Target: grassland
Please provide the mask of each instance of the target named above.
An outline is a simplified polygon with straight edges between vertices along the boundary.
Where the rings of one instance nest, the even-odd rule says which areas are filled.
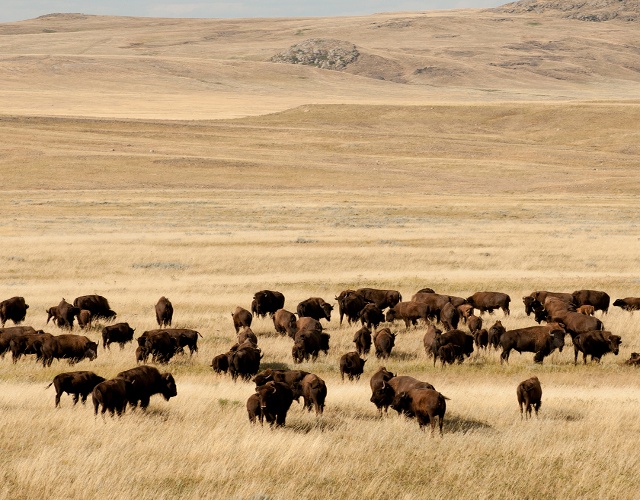
[[[58,334],[45,320],[44,308],[89,292],[107,296],[119,317],[141,332],[154,327],[153,304],[164,294],[174,303],[176,326],[194,327],[204,334],[197,355],[174,358],[165,368],[177,378],[178,396],[168,402],[154,398],[147,412],[130,412],[119,419],[95,419],[89,407],[73,407],[67,396],[56,411],[53,390],[44,388],[58,372],[87,368],[107,377],[134,366],[134,346],[100,351],[97,359],[71,368],[60,361],[45,369],[29,360],[0,359],[0,498],[203,498],[370,498],[476,497],[481,498],[636,497],[640,482],[638,448],[640,389],[637,371],[621,363],[640,348],[638,317],[615,308],[602,318],[606,327],[623,338],[620,356],[606,355],[600,365],[574,366],[572,346],[534,366],[531,354],[512,354],[509,365],[500,365],[498,352],[476,353],[462,365],[434,367],[421,348],[423,327],[407,332],[397,323],[397,347],[385,367],[429,381],[449,398],[444,437],[432,439],[413,422],[391,414],[380,419],[369,399],[368,378],[382,364],[370,355],[360,382],[341,382],[338,369],[339,356],[353,349],[354,326],[326,324],[332,340],[329,355],[301,366],[325,379],[329,391],[325,413],[320,419],[293,406],[283,430],[249,425],[244,405],[254,387],[211,372],[211,358],[235,342],[230,313],[238,304],[248,308],[253,293],[263,287],[283,291],[289,311],[309,295],[329,299],[348,286],[398,288],[406,298],[423,286],[465,297],[478,290],[507,291],[513,299],[512,316],[484,316],[488,325],[500,318],[507,328],[531,325],[519,298],[535,289],[602,288],[614,298],[638,295],[640,107],[632,70],[586,78],[555,81],[523,74],[511,82],[495,78],[513,98],[473,90],[458,76],[436,88],[286,66],[255,73],[274,49],[292,44],[298,29],[322,32],[333,22],[340,38],[351,39],[368,23],[383,23],[377,56],[385,43],[408,69],[407,15],[331,20],[238,21],[244,36],[217,37],[217,64],[231,89],[225,94],[193,91],[193,80],[158,78],[155,86],[139,87],[171,58],[182,71],[201,64],[209,42],[181,44],[186,33],[204,37],[231,29],[221,21],[87,19],[79,31],[77,18],[55,18],[1,26],[11,79],[2,79],[0,223],[0,298],[23,295],[31,306],[26,323]],[[497,23],[504,13],[415,15],[413,32],[441,45],[441,61],[461,61],[444,50],[463,50],[466,26],[477,35],[481,63],[466,62],[471,73],[484,75],[491,40],[530,36],[527,15]],[[623,23],[585,23],[542,17],[540,28],[550,40],[571,29],[573,38],[591,40],[589,47],[628,50],[631,28]],[[54,58],[94,57],[93,67],[114,75],[100,87],[81,80],[72,64],[56,84],[24,69],[44,56]],[[254,319],[265,366],[291,366],[291,341],[274,334],[270,320]],[[544,390],[541,418],[521,423],[514,394],[517,384],[536,373]],[[357,43],[367,47],[375,37],[367,31]],[[96,340],[101,325],[85,334]],[[441,36],[458,30],[460,39]]]

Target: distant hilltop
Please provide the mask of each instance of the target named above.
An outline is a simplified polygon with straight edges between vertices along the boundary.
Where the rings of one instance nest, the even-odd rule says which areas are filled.
[[[517,2],[509,3],[495,9],[500,12],[516,14],[521,13],[558,14],[562,17],[594,22],[601,22],[615,19],[625,21],[640,21],[640,0],[592,0],[582,1],[560,0],[522,0]]]

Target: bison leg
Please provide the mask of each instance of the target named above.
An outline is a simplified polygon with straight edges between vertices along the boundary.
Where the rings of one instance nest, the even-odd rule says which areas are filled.
[[[96,418],[98,413],[99,401],[95,398],[97,397],[93,396],[92,401],[93,401],[94,411],[94,416],[96,416]]]
[[[501,364],[505,361],[508,363],[510,351],[512,349],[504,349],[503,347],[503,351],[501,354]]]
[[[55,402],[55,407],[59,407],[60,405],[60,399],[63,392],[64,391],[57,392],[59,391],[56,391]]]
[[[73,397],[72,395],[73,401],[73,402],[74,407],[77,403],[79,399],[79,394],[77,393],[73,393]]]

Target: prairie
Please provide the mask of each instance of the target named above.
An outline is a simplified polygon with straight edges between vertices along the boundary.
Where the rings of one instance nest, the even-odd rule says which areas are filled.
[[[571,344],[535,366],[532,354],[512,353],[509,364],[501,365],[497,351],[477,352],[460,365],[434,367],[421,348],[424,325],[406,332],[399,322],[393,355],[382,363],[370,354],[359,382],[341,382],[337,360],[353,348],[354,325],[338,325],[337,308],[326,328],[331,335],[330,353],[300,367],[325,379],[329,390],[324,416],[306,413],[294,402],[284,430],[249,425],[244,405],[254,385],[214,374],[208,364],[236,341],[230,313],[238,304],[248,309],[253,293],[264,288],[283,291],[289,311],[311,295],[330,301],[344,288],[366,286],[399,289],[406,299],[422,286],[464,297],[481,290],[507,291],[512,299],[512,314],[484,315],[485,326],[501,319],[507,328],[530,326],[520,298],[534,290],[603,289],[614,298],[638,295],[640,108],[636,73],[625,58],[634,52],[635,24],[618,21],[599,23],[490,11],[449,11],[442,13],[383,14],[361,18],[258,20],[153,20],[58,15],[0,26],[3,67],[9,77],[0,79],[0,195],[0,298],[23,295],[30,305],[26,323],[58,335],[60,329],[46,323],[45,308],[90,292],[107,296],[113,309],[139,333],[155,327],[153,304],[164,294],[174,303],[174,325],[198,329],[203,335],[197,355],[178,356],[159,369],[175,374],[179,396],[167,402],[155,395],[147,412],[129,410],[122,418],[94,418],[91,405],[74,407],[66,394],[55,410],[53,389],[43,389],[58,372],[89,369],[108,378],[134,365],[134,347],[100,349],[97,360],[71,366],[57,360],[47,369],[26,358],[13,365],[9,355],[0,361],[0,497],[241,498],[592,497],[635,498],[640,482],[638,455],[640,388],[637,370],[622,363],[640,349],[639,316],[613,308],[600,319],[623,340],[619,356],[606,355],[600,364],[575,365]],[[417,57],[438,59],[441,65],[458,70],[429,83],[374,79],[365,72],[394,66],[380,61],[342,73],[266,62],[270,56],[298,40],[322,35],[351,40],[364,52],[396,62],[403,80],[418,67],[437,66]],[[443,438],[420,431],[416,422],[390,414],[380,417],[370,400],[369,376],[380,366],[428,381],[449,398]],[[502,60],[506,42],[546,54],[535,68],[556,61],[566,79],[515,69],[510,80],[487,62]],[[291,340],[275,335],[270,319],[253,318],[265,366],[291,366]],[[515,395],[517,383],[534,374],[542,380],[543,402],[539,418],[521,422]],[[202,76],[215,70],[225,92]],[[102,325],[81,333],[97,341]]]

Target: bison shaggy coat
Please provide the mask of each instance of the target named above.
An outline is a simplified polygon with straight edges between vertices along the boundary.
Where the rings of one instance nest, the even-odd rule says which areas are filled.
[[[640,309],[640,298],[632,297],[629,297],[621,299],[616,299],[613,304],[613,306],[622,308],[624,310],[632,312]]]
[[[360,358],[358,352],[350,352],[341,356],[339,363],[341,377],[343,381],[345,373],[351,382],[354,378],[358,381],[363,371],[366,360]]]
[[[116,312],[110,309],[108,301],[105,297],[98,295],[87,295],[78,297],[74,300],[73,305],[80,310],[89,310],[91,313],[93,318],[109,321],[114,320],[116,316]]]
[[[372,340],[371,331],[366,325],[361,328],[354,334],[353,341],[356,346],[356,352],[361,355],[364,354],[369,354],[371,348]]]
[[[427,424],[431,424],[431,431],[432,437],[435,433],[435,419],[438,418],[440,435],[442,436],[443,432],[443,424],[446,411],[446,402],[447,398],[437,391],[430,389],[414,389],[407,391],[398,393],[393,400],[392,407],[398,411],[407,414],[411,414],[415,416],[421,429],[423,429]]]
[[[295,314],[288,311],[284,309],[279,309],[273,314],[272,318],[274,326],[276,332],[294,338],[297,331],[298,330],[296,322],[296,318]]]
[[[327,388],[324,380],[314,374],[308,374],[300,381],[301,392],[304,402],[304,407],[309,411],[314,407],[317,417],[323,414],[327,392]]]
[[[409,301],[411,302],[401,302],[390,308],[387,312],[385,317],[386,321],[391,323],[395,320],[400,320],[404,321],[406,329],[410,329],[410,325],[416,326],[418,319],[422,319],[426,323],[428,323],[429,312],[429,308],[426,304],[417,302]]]
[[[259,399],[261,413],[264,419],[272,426],[284,426],[285,424],[287,413],[293,401],[293,394],[288,385],[280,382],[271,381],[255,389]]]
[[[542,390],[538,378],[534,376],[520,383],[517,388],[517,398],[520,409],[521,419],[523,418],[523,407],[526,414],[526,418],[531,418],[532,412],[532,406],[535,410],[536,416],[538,416],[538,411],[541,405]]]
[[[158,301],[155,306],[156,320],[159,327],[171,326],[173,314],[173,308],[172,304],[168,298],[162,296]]]
[[[373,384],[373,378],[371,384],[372,394],[370,401],[374,403],[378,409],[384,408],[386,413],[388,407],[392,404],[396,394],[413,389],[422,388],[435,389],[430,383],[421,381],[409,376],[394,376],[388,379],[388,372],[385,371],[387,376],[383,378],[382,383],[378,383],[375,387]],[[400,409],[398,413],[402,412]]]
[[[75,372],[67,372],[56,375],[53,380],[45,389],[53,385],[56,391],[55,402],[55,407],[60,406],[61,395],[65,392],[72,395],[74,407],[80,398],[84,405],[88,396],[93,390],[96,385],[104,381],[106,379],[90,371],[77,371]]]
[[[319,297],[312,297],[299,303],[297,307],[297,313],[300,318],[305,317],[309,317],[319,321],[322,319],[331,320],[331,313],[333,309],[333,305],[329,304]]]
[[[51,366],[53,359],[67,359],[70,364],[74,364],[86,358],[92,361],[97,357],[98,345],[97,343],[84,336],[69,334],[66,335],[52,336],[44,341],[42,348],[42,356],[43,366]]]
[[[262,290],[255,293],[253,297],[251,308],[252,314],[259,316],[264,317],[268,314],[272,315],[279,309],[284,308],[285,299],[284,295],[278,291]]]
[[[534,362],[538,363],[542,363],[545,357],[552,353],[557,347],[561,352],[564,345],[565,332],[559,325],[551,322],[548,326],[536,326],[519,329],[509,330],[500,337],[500,344],[503,350],[501,354],[501,364],[505,361],[508,363],[510,352],[514,350],[520,353],[525,352],[534,352]]]
[[[360,313],[360,319],[363,326],[367,326],[370,330],[372,326],[377,329],[380,323],[381,323],[385,320],[385,316],[382,311],[377,305],[370,303],[365,306]]]
[[[94,387],[92,391],[92,397],[94,413],[97,417],[99,405],[102,405],[101,415],[104,415],[108,410],[113,417],[115,412],[120,417],[125,411],[128,400],[129,393],[133,385],[131,381],[119,377],[101,382]]]
[[[231,314],[235,330],[237,334],[241,328],[247,327],[251,327],[253,317],[250,311],[239,306],[238,305],[234,311]]]
[[[610,297],[606,292],[594,290],[577,290],[579,291],[574,291],[572,295],[576,306],[590,305],[594,307],[595,310],[600,310],[607,314],[610,303]]]
[[[617,335],[613,335],[608,331],[589,331],[577,335],[573,338],[574,350],[574,364],[577,364],[578,353],[582,351],[584,364],[587,364],[587,356],[591,355],[591,360],[599,363],[602,356],[610,352],[617,356],[619,352],[619,347],[621,343],[621,337]]]
[[[395,334],[391,332],[389,328],[383,328],[375,333],[373,338],[375,350],[375,354],[377,358],[383,358],[385,359],[389,357],[394,346],[395,340]]]
[[[16,325],[24,321],[29,306],[25,301],[24,297],[19,297],[17,296],[0,302],[0,321],[2,328],[9,319]]]
[[[382,310],[388,307],[393,307],[401,301],[402,301],[402,296],[399,291],[369,288],[361,288],[355,291],[368,301],[373,303]]]
[[[490,313],[497,309],[502,309],[505,315],[509,315],[510,313],[509,305],[511,300],[509,295],[499,292],[477,292],[466,299],[469,304],[470,304],[482,314],[486,311]]]
[[[113,325],[105,326],[102,330],[103,349],[110,348],[110,343],[118,343],[121,349],[124,349],[125,343],[132,342],[135,329],[131,328],[129,324],[125,322],[126,323],[118,323]]]
[[[161,394],[167,402],[172,397],[177,396],[177,389],[174,377],[171,373],[160,373],[157,368],[150,366],[141,366],[118,373],[117,377],[120,377],[132,383],[131,389],[128,393],[128,402],[135,408],[139,403],[142,409],[147,408],[151,397],[156,394]]]

